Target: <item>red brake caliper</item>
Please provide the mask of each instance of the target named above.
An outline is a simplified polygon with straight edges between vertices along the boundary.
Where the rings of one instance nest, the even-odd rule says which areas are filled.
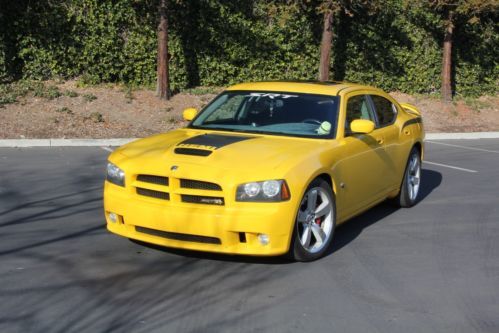
[[[322,222],[321,219],[322,218],[316,218],[315,221],[315,223],[319,225],[320,226]]]

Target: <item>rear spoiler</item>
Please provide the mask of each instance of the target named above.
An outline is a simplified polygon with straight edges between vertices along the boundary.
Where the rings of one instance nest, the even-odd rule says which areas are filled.
[[[411,104],[407,103],[400,103],[400,106],[407,112],[411,114],[416,116],[421,117],[421,113],[417,107]]]

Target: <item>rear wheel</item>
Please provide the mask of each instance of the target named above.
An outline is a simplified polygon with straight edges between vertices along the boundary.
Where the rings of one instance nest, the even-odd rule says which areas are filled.
[[[417,198],[419,193],[421,177],[421,159],[419,151],[415,146],[411,151],[407,164],[399,195],[395,199],[396,204],[402,207],[411,207],[415,205],[417,201]]]
[[[310,261],[318,259],[326,252],[332,241],[336,220],[336,214],[334,194],[329,184],[322,179],[316,179],[308,187],[303,197],[298,210],[290,248],[290,255],[294,260],[301,261]]]

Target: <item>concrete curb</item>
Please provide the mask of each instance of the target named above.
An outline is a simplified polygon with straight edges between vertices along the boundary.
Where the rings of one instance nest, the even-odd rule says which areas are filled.
[[[11,148],[34,147],[95,147],[116,146],[120,146],[138,139],[139,138],[113,138],[109,139],[0,139],[0,148]],[[461,139],[465,140],[472,139],[484,139],[499,138],[499,132],[472,132],[470,133],[427,133],[425,139],[428,140],[456,140]]]
[[[492,139],[499,138],[499,132],[470,132],[468,133],[427,133],[425,139],[428,140],[449,140],[470,139]]]
[[[0,147],[5,148],[32,147],[89,147],[120,146],[133,141],[137,140],[137,138],[113,138],[109,139],[0,139]]]

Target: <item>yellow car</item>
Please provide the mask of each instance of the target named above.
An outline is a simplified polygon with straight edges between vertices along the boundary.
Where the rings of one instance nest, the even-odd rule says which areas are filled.
[[[238,84],[225,90],[199,113],[194,109],[184,110],[184,118],[190,122],[187,127],[135,141],[119,148],[110,155],[104,193],[104,206],[108,231],[128,238],[168,247],[233,254],[268,256],[288,254],[297,261],[312,261],[322,256],[332,242],[335,226],[389,198],[405,208],[416,204],[420,183],[424,133],[421,115],[413,105],[397,103],[391,96],[376,88],[347,83],[302,82],[266,82]]]

